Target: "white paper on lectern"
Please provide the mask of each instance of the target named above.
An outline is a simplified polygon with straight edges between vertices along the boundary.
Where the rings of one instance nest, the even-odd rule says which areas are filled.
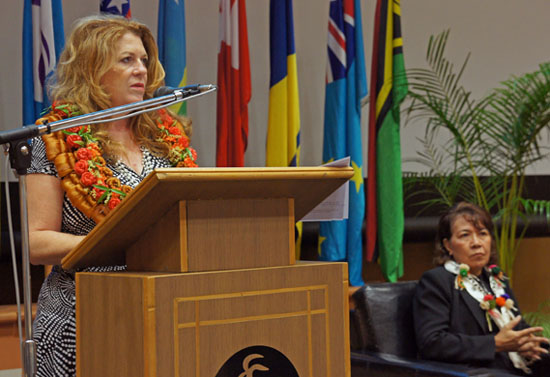
[[[347,181],[302,218],[301,221],[305,221],[309,222],[316,221],[326,221],[347,219],[349,211],[349,181]],[[322,165],[328,167],[348,167],[350,164],[350,156]]]

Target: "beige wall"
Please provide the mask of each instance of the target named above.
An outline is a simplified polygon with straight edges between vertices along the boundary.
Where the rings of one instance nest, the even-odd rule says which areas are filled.
[[[459,66],[468,51],[472,52],[469,67],[464,76],[465,84],[478,97],[512,74],[519,74],[536,69],[538,63],[548,60],[550,25],[548,18],[550,3],[546,0],[531,0],[527,3],[514,0],[416,0],[402,2],[402,14],[406,65],[411,68],[421,66],[424,61],[425,47],[429,36],[448,28],[452,30],[448,48],[451,59]],[[296,44],[299,78],[302,130],[302,165],[314,165],[321,163],[328,7],[328,0],[294,0]],[[249,146],[246,156],[246,166],[263,166],[265,159],[269,71],[268,38],[269,0],[247,0],[247,5],[252,74],[252,99],[249,106],[250,116]],[[0,130],[21,126],[21,33],[23,0],[4,0],[0,20],[0,43],[2,50],[0,77]],[[189,83],[216,83],[216,57],[218,45],[218,0],[186,0]],[[199,152],[201,166],[213,166],[215,158],[215,94],[190,101],[188,110],[194,120],[195,130],[193,143]],[[63,0],[66,32],[76,18],[97,12],[99,0]],[[133,16],[149,25],[155,34],[157,26],[157,0],[131,0]],[[370,70],[374,1],[361,1],[367,70]],[[422,133],[422,128],[410,126],[402,130],[403,158],[412,157],[419,146],[414,137]],[[543,160],[532,172],[539,174],[550,174],[550,164]],[[418,166],[406,163],[404,170],[418,170]],[[362,123],[366,126],[366,109]]]

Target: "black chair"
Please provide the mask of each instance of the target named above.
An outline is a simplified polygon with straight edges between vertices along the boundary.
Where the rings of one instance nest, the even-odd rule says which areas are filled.
[[[505,372],[481,368],[470,368],[466,366],[447,363],[419,360],[417,356],[417,351],[412,314],[412,303],[417,283],[416,281],[407,281],[403,282],[367,284],[356,291],[352,297],[356,308],[350,312],[351,377],[375,376],[511,376]]]

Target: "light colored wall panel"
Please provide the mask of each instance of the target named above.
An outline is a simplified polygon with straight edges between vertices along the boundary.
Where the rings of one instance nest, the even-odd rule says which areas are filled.
[[[477,96],[482,95],[512,74],[521,74],[533,70],[542,62],[548,59],[550,24],[547,19],[550,9],[550,2],[543,0],[532,0],[527,3],[510,0],[489,0],[481,2],[477,0],[417,0],[402,2],[402,24],[404,36],[405,60],[407,67],[423,66],[428,37],[450,27],[449,56],[458,64],[470,50],[473,54],[463,82]],[[295,30],[302,124],[302,165],[316,165],[321,163],[328,4],[328,0],[295,0],[294,4]],[[252,77],[252,99],[249,106],[250,126],[249,145],[245,160],[246,166],[263,166],[265,162],[265,143],[267,120],[269,73],[269,0],[248,0],[247,5]],[[21,37],[23,0],[6,0],[0,15],[0,42],[2,49],[0,76],[0,129],[13,128],[21,124]],[[216,83],[216,57],[218,46],[218,0],[186,0],[189,83]],[[195,126],[193,144],[199,152],[201,166],[213,166],[215,162],[215,94],[190,101],[188,109]],[[63,4],[66,32],[76,18],[97,12],[99,1],[65,0]],[[131,0],[132,15],[150,26],[156,36],[157,20],[157,0]],[[370,70],[374,5],[375,1],[362,1],[362,12],[367,70]],[[402,131],[403,158],[412,157],[419,145],[413,140],[422,133],[422,128],[412,126]],[[550,174],[550,164],[544,161],[530,169],[529,173]],[[365,146],[367,112],[365,108],[363,120]],[[405,170],[419,170],[417,165],[406,165]]]

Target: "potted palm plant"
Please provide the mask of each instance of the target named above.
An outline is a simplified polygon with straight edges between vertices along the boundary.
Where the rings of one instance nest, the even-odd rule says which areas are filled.
[[[457,71],[445,55],[445,49],[449,34],[449,30],[430,38],[426,57],[428,68],[407,70],[410,102],[404,107],[408,122],[420,123],[426,128],[421,140],[423,148],[414,159],[427,167],[427,173],[414,175],[406,180],[405,191],[415,194],[429,192],[433,197],[422,202],[423,207],[434,205],[450,206],[459,200],[467,200],[482,206],[494,215],[497,225],[496,238],[502,270],[512,279],[514,262],[519,242],[523,237],[528,226],[518,227],[518,221],[527,224],[529,219],[526,215],[541,213],[550,216],[550,202],[530,200],[524,197],[526,168],[535,162],[548,156],[548,150],[541,145],[542,131],[550,126],[550,64],[542,64],[537,71],[508,79],[481,99],[474,99],[470,92],[461,85],[461,78],[468,61],[469,54]]]

